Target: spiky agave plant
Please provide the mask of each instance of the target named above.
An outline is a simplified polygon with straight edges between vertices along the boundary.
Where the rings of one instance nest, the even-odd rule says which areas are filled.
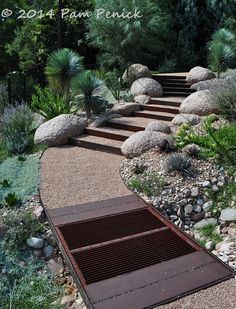
[[[234,63],[236,56],[236,39],[233,33],[223,28],[213,34],[212,39],[209,44],[208,46],[209,50],[208,57],[208,62],[211,68],[217,72],[217,77],[220,78],[220,76],[221,72],[226,70],[228,68]]]
[[[105,83],[94,74],[91,71],[87,70],[78,75],[78,76],[73,82],[72,87],[77,99],[84,109],[86,113],[87,119],[91,118],[92,109],[93,105],[102,103],[102,95],[105,90]]]
[[[82,58],[75,52],[67,48],[63,48],[56,51],[51,54],[48,59],[45,71],[45,73],[49,79],[55,82],[59,86],[61,91],[65,97],[68,102],[69,100],[69,95],[72,81],[81,72],[82,68]]]

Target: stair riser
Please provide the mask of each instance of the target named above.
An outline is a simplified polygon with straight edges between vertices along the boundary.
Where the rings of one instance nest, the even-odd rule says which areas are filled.
[[[171,116],[159,115],[158,114],[156,115],[146,113],[140,114],[137,112],[133,112],[132,116],[133,115],[134,116],[146,118],[161,120],[166,121],[172,121],[172,119],[175,118]]]
[[[128,137],[121,134],[117,134],[113,133],[115,134],[108,132],[101,132],[94,130],[90,128],[86,128],[85,131],[86,134],[93,136],[101,137],[114,140],[121,141],[125,141]]]
[[[179,92],[163,92],[163,96],[166,97],[168,96],[169,98],[169,96],[174,97],[181,97],[179,96],[183,97],[186,97],[192,94],[193,93]]]
[[[190,94],[194,92],[196,91],[191,89],[185,88],[181,88],[175,87],[177,88],[171,87],[163,87],[163,91],[166,92],[183,92],[190,93]]]
[[[178,114],[179,112],[179,110],[174,108],[169,108],[162,106],[164,107],[159,106],[155,106],[153,103],[153,106],[142,106],[142,110],[162,112],[164,112]]]
[[[126,124],[118,123],[107,122],[107,126],[112,127],[110,128],[121,129],[126,130],[134,132],[143,131],[145,130],[145,128],[137,126],[130,125]]]
[[[78,141],[74,139],[70,139],[69,142],[72,145],[88,149],[94,150],[111,153],[119,155],[121,155],[121,151],[120,148],[113,146],[103,145],[96,143],[89,142],[83,141]]]
[[[186,83],[186,78],[185,76],[181,76],[171,75],[165,76],[161,75],[161,76],[156,75],[152,75],[152,78],[156,80],[172,80],[185,81]]]
[[[160,84],[164,87],[168,87],[181,88],[190,89],[190,85],[183,83],[179,83],[163,82],[161,80]]]

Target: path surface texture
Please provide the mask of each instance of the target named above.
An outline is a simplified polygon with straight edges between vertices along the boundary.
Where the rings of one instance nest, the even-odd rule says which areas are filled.
[[[46,150],[41,159],[40,172],[41,178],[40,191],[43,204],[48,209],[75,205],[122,196],[131,194],[123,183],[119,174],[119,167],[122,157],[115,155],[76,147],[66,146],[67,147],[50,148]],[[236,279],[232,279],[207,289],[183,298],[166,305],[157,307],[161,309],[236,309]]]

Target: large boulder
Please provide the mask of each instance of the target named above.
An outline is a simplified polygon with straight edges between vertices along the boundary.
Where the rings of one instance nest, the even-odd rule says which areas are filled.
[[[159,97],[163,95],[163,90],[161,85],[155,80],[151,78],[140,78],[133,83],[131,87],[131,92],[135,97],[141,95],[146,95],[152,97]]]
[[[145,105],[150,103],[151,102],[151,98],[147,95],[139,95],[134,98],[134,102],[139,104],[141,105]]]
[[[220,87],[225,87],[223,86],[227,85],[227,80],[225,79],[221,79],[216,78],[209,80],[205,81],[201,81],[196,83],[192,85],[191,84],[191,89],[198,91],[205,90],[216,90]]]
[[[201,116],[203,116],[211,114],[217,114],[219,113],[219,109],[216,104],[215,104],[211,93],[210,90],[203,90],[194,93],[187,97],[182,103],[179,110],[181,114],[193,114]]]
[[[82,118],[75,115],[62,114],[42,124],[38,128],[35,133],[34,140],[35,144],[44,144],[50,146],[55,146],[64,145],[68,143],[68,139],[71,137],[77,136],[81,134],[86,126],[86,121]]]
[[[162,149],[166,149],[167,145],[170,149],[174,147],[173,141],[171,136],[163,133],[162,132],[146,131],[139,131],[130,136],[122,145],[121,147],[121,151],[126,157],[131,158],[137,156],[138,156],[152,148],[159,147]]]
[[[201,117],[197,115],[187,114],[178,114],[173,118],[172,122],[173,124],[178,125],[187,124],[194,125],[198,124],[201,120]]]
[[[169,134],[171,133],[171,129],[169,125],[166,123],[162,121],[158,120],[154,121],[153,121],[148,124],[145,130],[146,131],[151,131],[160,132],[164,133]]]
[[[204,68],[200,66],[197,66],[190,70],[190,71],[187,75],[186,80],[189,84],[193,84],[198,82],[207,80],[215,78],[216,76],[212,71],[206,68]]]
[[[115,104],[112,110],[112,112],[117,113],[123,116],[130,116],[132,112],[140,110],[140,105],[138,103],[128,102],[130,103],[124,102],[120,103]]]
[[[152,77],[152,75],[150,71],[147,66],[145,66],[141,64],[133,64],[125,71],[122,78],[124,82],[129,84],[130,85],[136,80],[143,77]]]

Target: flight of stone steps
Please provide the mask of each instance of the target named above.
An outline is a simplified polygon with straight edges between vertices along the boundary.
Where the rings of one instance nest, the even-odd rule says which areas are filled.
[[[175,116],[175,115],[179,113],[179,107],[185,98],[193,92],[194,92],[186,82],[186,73],[173,73],[171,74],[163,74],[153,75],[153,78],[157,80],[162,86],[164,92],[162,97],[156,98],[152,98],[150,104],[143,105],[141,110],[132,113],[132,117],[126,117],[114,118],[107,122],[106,127],[98,127],[100,128],[88,127],[85,130],[84,135],[70,139],[70,143],[73,145],[85,148],[115,153],[116,154],[121,154],[120,148],[123,142],[136,131],[144,131],[149,122],[156,120],[161,120],[170,123]]]

